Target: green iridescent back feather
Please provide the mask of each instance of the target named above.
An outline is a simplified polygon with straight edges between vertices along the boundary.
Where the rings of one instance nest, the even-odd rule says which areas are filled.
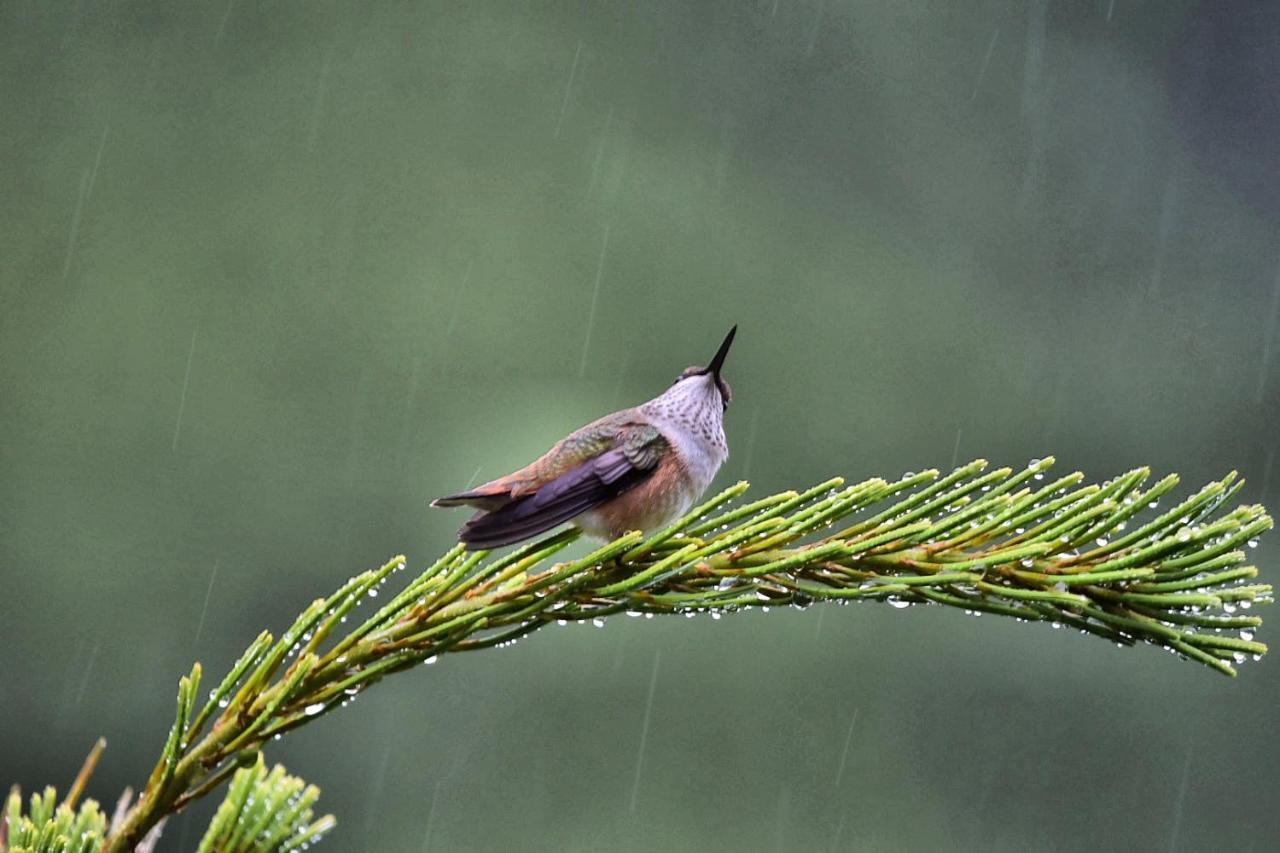
[[[642,471],[655,466],[670,446],[656,427],[639,419],[631,409],[605,416],[575,431],[552,447],[549,451],[524,468],[475,489],[477,493],[509,492],[513,498],[529,493],[609,450],[620,447],[631,464]]]

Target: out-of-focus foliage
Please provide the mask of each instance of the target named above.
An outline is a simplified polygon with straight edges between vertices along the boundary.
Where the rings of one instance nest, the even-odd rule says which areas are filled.
[[[96,853],[106,835],[107,818],[93,799],[87,799],[77,809],[71,801],[58,801],[55,789],[51,786],[31,795],[28,807],[24,811],[21,792],[15,785],[8,798],[3,818],[5,827],[0,828],[0,853]]]

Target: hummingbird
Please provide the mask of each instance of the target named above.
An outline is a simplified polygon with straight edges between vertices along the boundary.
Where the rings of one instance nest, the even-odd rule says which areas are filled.
[[[737,329],[732,327],[708,365],[688,367],[665,392],[640,405],[608,414],[570,433],[539,458],[519,470],[476,487],[431,501],[433,507],[471,506],[479,510],[459,531],[459,539],[471,549],[492,549],[526,540],[568,521],[592,536],[610,540],[632,530],[652,531],[685,514],[708,486],[729,455],[722,422],[733,393],[720,373]]]

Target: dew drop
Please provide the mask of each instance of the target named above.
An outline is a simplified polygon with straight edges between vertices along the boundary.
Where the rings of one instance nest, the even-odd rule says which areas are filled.
[[[320,714],[325,709],[326,705],[323,701],[306,706],[305,711],[306,716],[314,716]]]

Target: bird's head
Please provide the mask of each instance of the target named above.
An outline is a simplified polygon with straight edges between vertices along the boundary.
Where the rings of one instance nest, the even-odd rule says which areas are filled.
[[[666,398],[694,399],[705,404],[709,402],[708,398],[715,397],[722,411],[727,409],[732,399],[732,390],[729,384],[721,374],[723,364],[736,333],[736,324],[727,334],[712,360],[705,366],[690,366],[681,372],[671,387],[662,396]]]

